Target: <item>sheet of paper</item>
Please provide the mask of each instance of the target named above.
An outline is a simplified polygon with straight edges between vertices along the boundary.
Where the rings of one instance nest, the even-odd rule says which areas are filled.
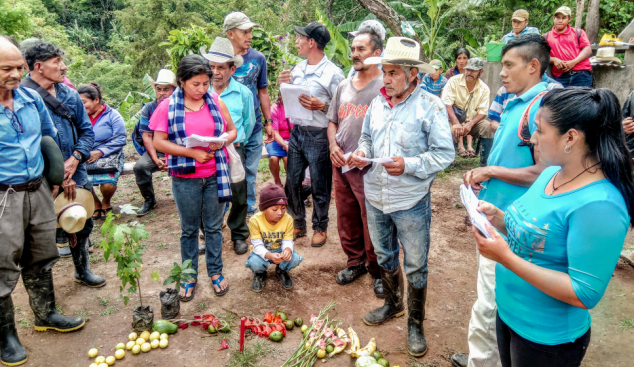
[[[342,174],[346,173],[347,172],[356,167],[351,167],[347,165],[344,165],[342,168]],[[344,154],[344,159],[347,161],[350,156],[352,153],[353,152],[348,152],[350,153]]]
[[[470,186],[467,188],[464,184],[460,186],[460,194],[462,202],[466,209],[470,217],[472,224],[477,227],[486,238],[492,238],[490,234],[486,228],[486,223],[490,224],[485,214],[478,212],[477,209],[479,202],[477,197]]]
[[[388,157],[386,158],[372,158],[358,157],[360,160],[368,162],[372,162],[381,164],[386,163],[393,163],[394,161],[393,159]]]
[[[228,133],[224,132],[220,137],[212,137],[202,136],[194,134],[184,139],[186,148],[201,147],[209,147],[210,143],[221,142],[223,143],[227,141]]]
[[[307,109],[300,104],[299,100],[299,96],[303,94],[309,96],[311,96],[310,90],[306,87],[285,83],[280,86],[280,90],[284,103],[284,109],[286,117],[291,117],[312,120],[313,116],[312,111]]]

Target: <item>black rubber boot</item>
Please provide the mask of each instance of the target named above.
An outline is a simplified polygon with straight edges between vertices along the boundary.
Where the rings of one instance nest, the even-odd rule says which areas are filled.
[[[256,272],[252,281],[252,289],[253,291],[258,293],[262,291],[265,285],[265,281],[267,274],[266,272]]]
[[[373,287],[374,293],[377,298],[385,298],[385,294],[384,293],[382,279],[378,278],[377,279],[373,279]]]
[[[277,264],[276,268],[275,273],[277,277],[280,281],[283,288],[287,289],[287,290],[292,288],[293,286],[293,281],[291,277],[287,272],[283,270]]]
[[[22,346],[17,333],[14,317],[14,307],[11,296],[9,295],[0,299],[0,344],[1,354],[0,359],[3,365],[16,366],[27,362],[27,353],[24,347]]]
[[[242,240],[237,240],[233,241],[233,247],[236,254],[239,255],[245,254],[248,250],[248,245],[246,241]]]
[[[89,266],[89,256],[87,243],[89,238],[78,239],[77,245],[74,248],[69,246],[72,255],[75,268],[75,282],[79,283],[86,286],[96,288],[103,287],[106,283],[105,278],[92,273]]]
[[[493,142],[493,138],[481,138],[480,141],[480,166],[483,167],[487,166],[487,163],[488,159],[492,146]]]
[[[452,355],[450,359],[451,362],[453,366],[458,367],[467,367],[468,363],[468,356],[461,354],[457,354],[457,353],[453,355]]]
[[[389,271],[381,268],[381,273],[383,289],[383,292],[385,296],[385,301],[383,306],[375,309],[367,313],[364,318],[364,323],[368,325],[378,325],[383,323],[392,318],[404,315],[405,311],[405,307],[403,299],[404,292],[403,277],[400,265],[395,271]]]
[[[359,277],[367,273],[367,269],[364,264],[360,265],[346,268],[339,272],[336,277],[336,282],[341,285],[346,285],[351,283]]]
[[[154,193],[153,184],[151,183],[143,185],[138,185],[141,194],[145,201],[140,209],[136,213],[138,217],[143,216],[149,213],[157,204]]]
[[[54,291],[52,271],[48,271],[34,275],[22,275],[25,288],[29,296],[30,305],[34,315],[34,325],[36,331],[57,330],[55,331],[66,332],[77,330],[84,326],[85,320],[80,317],[67,317],[60,314],[57,310],[55,304],[55,295]]]
[[[427,342],[424,333],[423,323],[425,316],[425,307],[427,291],[427,283],[423,288],[419,289],[414,288],[412,284],[408,282],[408,333],[407,346],[409,354],[415,357],[420,357],[425,355],[428,351]]]

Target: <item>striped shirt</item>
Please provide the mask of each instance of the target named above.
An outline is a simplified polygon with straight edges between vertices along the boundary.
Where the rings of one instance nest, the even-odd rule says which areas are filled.
[[[434,82],[432,78],[431,78],[429,74],[425,74],[420,84],[420,88],[437,96],[440,97],[442,91],[446,84],[448,80],[444,75],[440,75],[438,81]]]

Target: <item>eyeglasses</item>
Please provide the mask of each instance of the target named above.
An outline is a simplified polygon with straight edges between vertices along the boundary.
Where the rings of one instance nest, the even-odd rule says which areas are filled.
[[[7,108],[4,108],[4,113],[7,117],[12,123],[13,128],[20,134],[24,133],[24,130],[16,114],[11,110]]]

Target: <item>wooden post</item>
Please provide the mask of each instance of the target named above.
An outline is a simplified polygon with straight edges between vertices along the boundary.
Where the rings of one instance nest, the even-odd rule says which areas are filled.
[[[583,22],[583,16],[585,5],[585,0],[576,0],[576,8],[575,27],[578,28],[582,28]]]
[[[598,42],[599,37],[600,11],[599,6],[600,0],[589,0],[588,9],[586,19],[586,32],[588,36],[589,40],[591,44]]]

